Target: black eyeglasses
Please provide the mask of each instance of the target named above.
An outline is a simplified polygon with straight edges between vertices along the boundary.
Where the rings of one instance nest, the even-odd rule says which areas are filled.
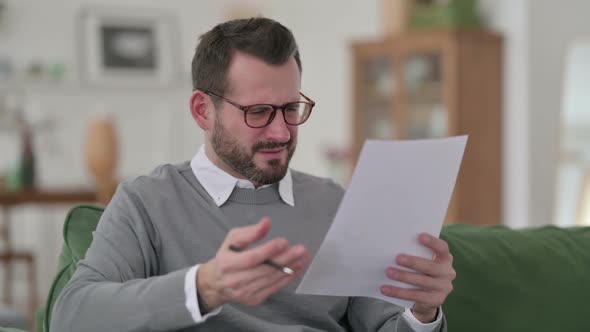
[[[315,104],[315,102],[300,92],[300,95],[306,100],[304,101],[290,102],[283,105],[263,104],[259,104],[244,106],[209,91],[203,91],[209,95],[215,97],[232,105],[244,112],[244,120],[247,126],[254,128],[262,128],[270,124],[274,119],[278,110],[282,110],[283,117],[285,122],[290,125],[295,126],[302,124],[308,119]]]

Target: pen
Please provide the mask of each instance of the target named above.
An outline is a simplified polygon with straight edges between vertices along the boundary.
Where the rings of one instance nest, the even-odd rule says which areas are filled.
[[[287,267],[285,267],[274,262],[270,260],[265,260],[263,263],[287,274],[291,275],[295,272],[293,270]],[[238,247],[233,245],[229,245],[229,249],[235,252],[239,252],[244,251]]]

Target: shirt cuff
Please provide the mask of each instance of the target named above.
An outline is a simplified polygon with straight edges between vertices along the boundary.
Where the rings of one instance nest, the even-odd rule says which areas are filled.
[[[409,308],[405,308],[403,315],[405,319],[413,330],[416,332],[433,332],[442,319],[442,308],[439,307],[436,319],[430,323],[423,323],[418,320],[413,314]]]
[[[200,265],[196,265],[189,269],[185,276],[185,283],[184,287],[186,300],[185,303],[187,309],[191,315],[195,323],[202,323],[211,317],[217,315],[221,311],[222,307],[220,307],[208,313],[203,316],[200,310],[197,297],[196,278],[197,272]]]

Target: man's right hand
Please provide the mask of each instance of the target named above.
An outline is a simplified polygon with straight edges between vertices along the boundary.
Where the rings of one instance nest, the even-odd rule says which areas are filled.
[[[251,245],[264,238],[270,229],[271,223],[270,218],[263,218],[259,223],[249,226],[232,229],[227,236],[213,259],[199,267],[197,274],[196,286],[199,297],[207,309],[211,310],[229,302],[239,303],[253,306],[262,303],[270,296],[286,286],[294,279],[300,275],[309,262],[309,256],[306,248],[302,245],[289,246],[288,241],[283,238],[276,238],[254,248],[246,249]],[[262,263],[268,258],[278,264],[291,268],[295,273],[289,275]],[[238,253],[229,249],[230,244],[244,250]]]

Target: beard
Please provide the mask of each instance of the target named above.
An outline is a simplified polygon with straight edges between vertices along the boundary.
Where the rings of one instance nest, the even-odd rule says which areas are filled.
[[[295,151],[295,145],[291,139],[287,142],[282,143],[278,142],[258,142],[253,145],[249,152],[247,148],[240,146],[238,139],[231,135],[223,126],[219,118],[215,120],[212,138],[212,147],[216,154],[222,161],[236,172],[252,182],[256,184],[263,185],[272,184],[280,181],[286,175],[290,161]],[[284,164],[281,159],[273,159],[266,161],[266,167],[258,167],[254,160],[255,153],[260,150],[280,148],[287,147],[287,157]]]

